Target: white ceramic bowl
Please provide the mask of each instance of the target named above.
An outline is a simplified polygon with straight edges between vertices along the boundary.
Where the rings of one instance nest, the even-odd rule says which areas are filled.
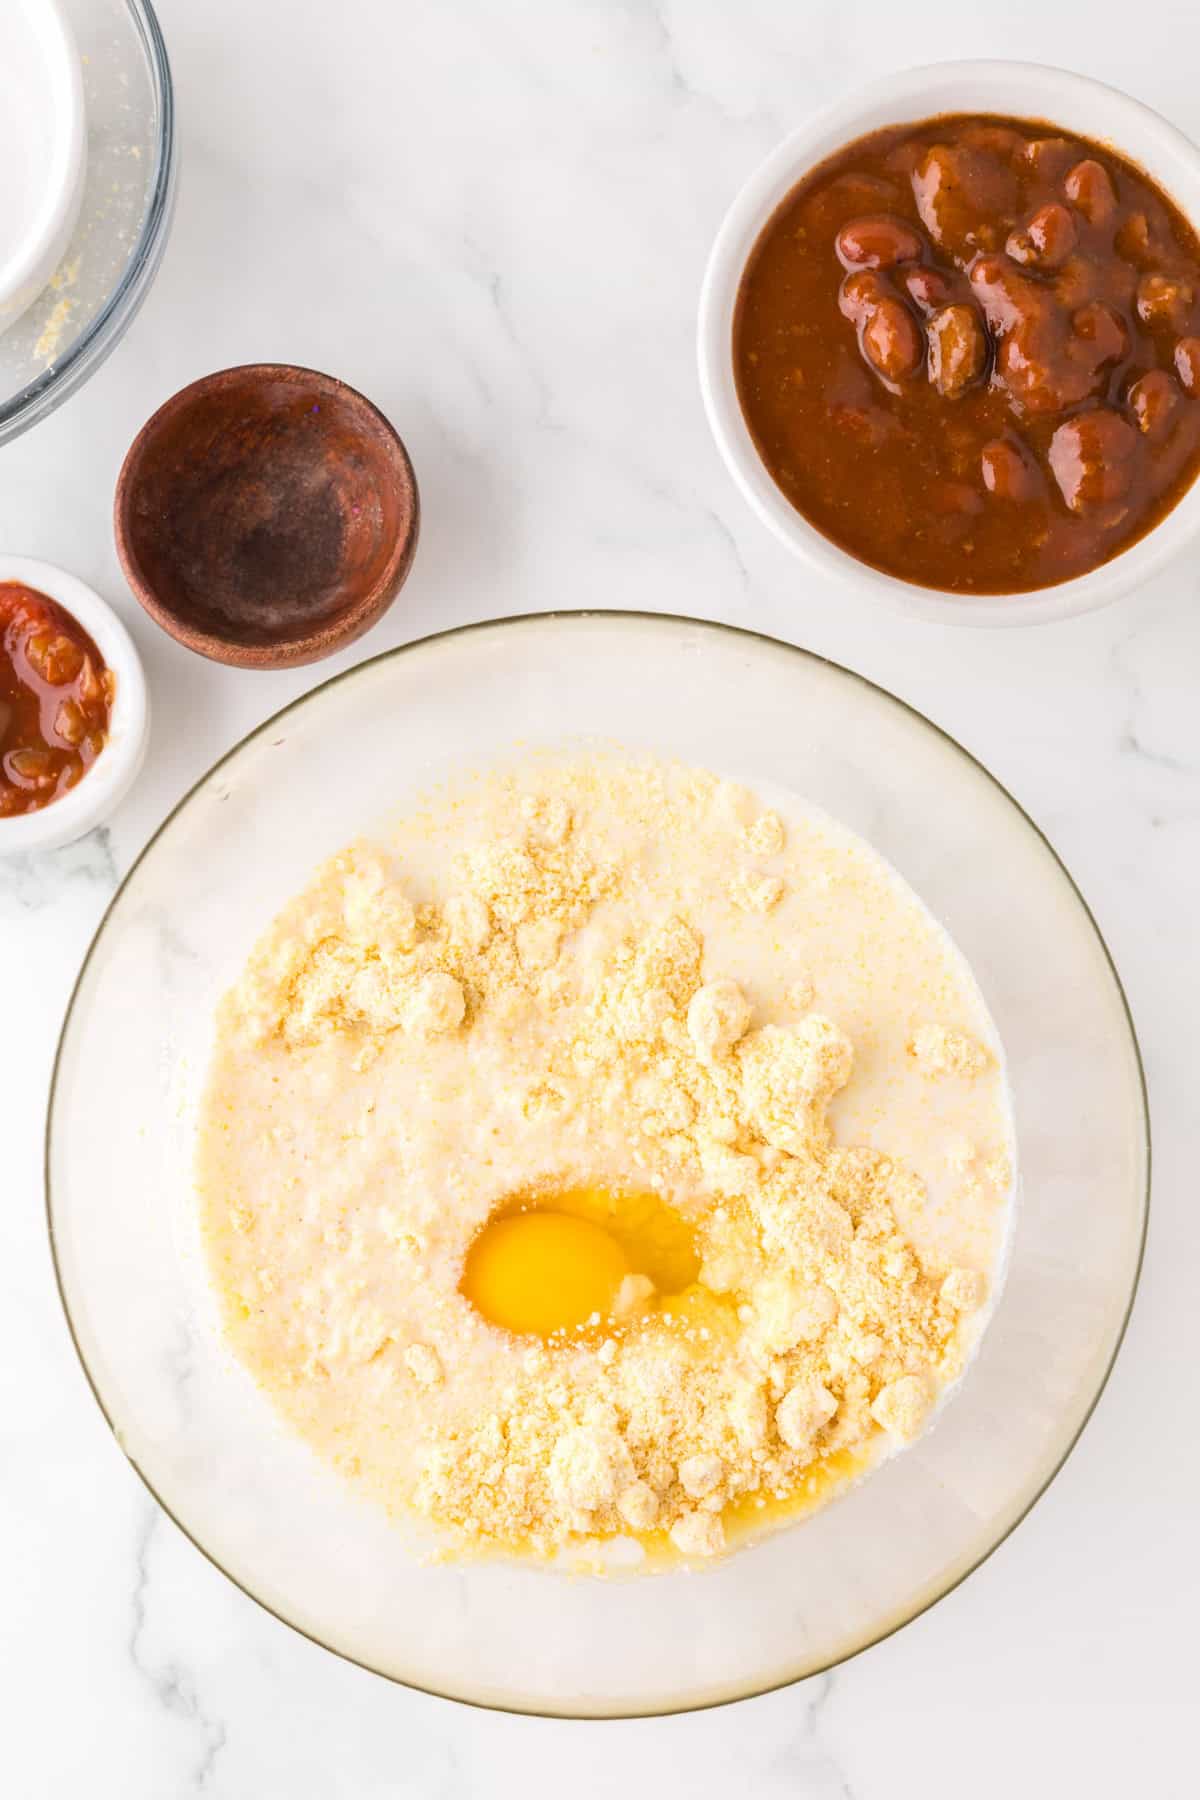
[[[988,60],[941,63],[898,72],[831,104],[790,135],[753,173],[729,209],[711,252],[700,299],[698,337],[700,382],[709,422],[726,464],[755,513],[813,570],[848,582],[864,597],[938,623],[1009,625],[1055,621],[1099,607],[1144,583],[1200,535],[1200,483],[1195,484],[1172,511],[1141,540],[1090,573],[1026,594],[975,597],[922,587],[875,569],[835,545],[793,507],[765,468],[742,415],[731,364],[733,319],[742,273],[764,225],[802,177],[830,154],[869,131],[948,113],[993,113],[1046,122],[1109,145],[1147,171],[1191,220],[1200,221],[1200,149],[1159,115],[1117,89],[1076,74],[1036,64]]]
[[[73,789],[38,811],[0,820],[0,856],[51,849],[73,841],[103,822],[113,811],[138,774],[144,755],[149,725],[149,707],[146,683],[140,659],[128,631],[111,607],[75,576],[38,559],[0,555],[0,583],[19,582],[49,597],[72,615],[92,638],[116,680],[108,739],[99,756]]]
[[[81,61],[71,28],[57,0],[8,0],[0,10],[0,331],[12,324],[43,291],[61,260],[75,227],[83,194],[86,163],[85,108]]]

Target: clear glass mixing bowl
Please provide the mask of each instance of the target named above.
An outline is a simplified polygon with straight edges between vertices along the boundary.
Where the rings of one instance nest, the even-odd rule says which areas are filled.
[[[203,778],[159,830],[113,902],[87,957],[64,1024],[48,1115],[47,1183],[53,1248],[70,1325],[99,1402],[136,1470],[196,1544],[261,1604],[327,1647],[401,1682],[480,1704],[579,1717],[660,1713],[738,1698],[819,1671],[903,1625],[977,1566],[1025,1513],[1064,1460],[1100,1393],[1122,1336],[1136,1282],[1147,1211],[1147,1117],[1138,1052],[1120,984],[1088,910],[1045,839],[987,771],[917,713],[864,680],[803,651],[721,626],[632,613],[533,617],[470,627],[390,652],[329,681],[264,724]],[[601,741],[678,758],[806,797],[871,840],[923,896],[973,964],[1008,1051],[1023,1182],[1007,1282],[975,1363],[931,1433],[825,1509],[705,1571],[601,1580],[510,1562],[423,1566],[411,1535],[356,1498],[285,1429],[216,1334],[192,1216],[192,1128],[217,996],[237,974],[257,933],[320,860],[441,777],[525,744]]]
[[[127,330],[157,272],[169,232],[175,188],[174,102],[169,65],[161,32],[149,0],[61,0],[82,60],[87,126],[87,176],[78,224],[51,283],[30,309],[6,332],[0,332],[0,445],[12,439],[49,414],[97,370]]]

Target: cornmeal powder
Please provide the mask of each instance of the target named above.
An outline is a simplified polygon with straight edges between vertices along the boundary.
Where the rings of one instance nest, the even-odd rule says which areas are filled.
[[[683,1556],[712,1556],[724,1547],[726,1509],[750,1495],[791,1496],[815,1460],[868,1444],[881,1428],[896,1443],[914,1438],[965,1356],[961,1320],[989,1297],[985,1273],[917,1254],[902,1223],[925,1205],[924,1183],[897,1157],[835,1141],[827,1109],[852,1078],[855,1048],[835,1020],[811,1009],[813,978],[781,965],[778,985],[805,1009],[789,1023],[758,1023],[737,967],[713,968],[684,883],[665,913],[642,863],[620,851],[621,834],[578,827],[578,806],[594,807],[604,776],[578,763],[529,794],[510,790],[504,832],[461,849],[448,893],[419,899],[384,850],[358,846],[335,858],[278,920],[225,1009],[222,1029],[281,1073],[335,1069],[349,1090],[387,1057],[419,1075],[424,1058],[455,1058],[465,1084],[486,1046],[508,1062],[504,1106],[548,1141],[626,1143],[630,1177],[670,1199],[695,1230],[700,1281],[667,1305],[644,1276],[627,1278],[610,1322],[585,1343],[522,1343],[485,1324],[456,1290],[462,1255],[486,1214],[449,1194],[441,1215],[384,1193],[366,1229],[329,1220],[319,1241],[327,1261],[302,1273],[293,1317],[271,1324],[271,1243],[257,1277],[234,1277],[227,1243],[255,1228],[254,1207],[207,1184],[210,1249],[236,1341],[266,1387],[288,1395],[352,1367],[382,1418],[392,1391],[415,1426],[411,1490],[393,1497],[468,1538],[551,1552],[569,1542],[625,1532],[662,1533]],[[712,884],[751,928],[769,932],[794,878],[764,866],[786,847],[783,822],[737,800],[728,824],[735,870],[714,869]],[[938,1084],[981,1077],[994,1059],[967,1035],[930,1020],[912,1035],[911,1056]],[[670,844],[690,823],[667,808],[659,772],[621,774],[654,842]],[[324,1201],[310,1166],[269,1215],[283,1231],[289,1203],[313,1222]],[[644,929],[604,935],[597,920],[607,905],[636,909],[644,888]],[[370,1259],[386,1256],[392,1316],[371,1300]],[[724,784],[696,775],[693,791],[708,812],[730,806]],[[944,1159],[965,1171],[975,1152],[961,1134]],[[357,1474],[366,1454],[361,1443],[338,1459]]]

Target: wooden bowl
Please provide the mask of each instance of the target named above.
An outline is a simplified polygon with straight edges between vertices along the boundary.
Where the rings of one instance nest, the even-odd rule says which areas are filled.
[[[407,577],[418,538],[419,498],[413,468],[402,441],[386,418],[363,396],[334,377],[291,365],[254,364],[216,372],[182,389],[155,413],[134,440],[119,474],[114,507],[115,542],[129,584],[144,609],[179,642],[213,660],[251,669],[283,668],[319,660],[355,640],[382,616]]]

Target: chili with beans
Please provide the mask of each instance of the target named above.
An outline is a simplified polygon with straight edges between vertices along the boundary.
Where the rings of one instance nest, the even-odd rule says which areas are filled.
[[[732,352],[742,409],[765,465],[788,499],[825,535],[868,564],[912,582],[965,593],[1025,592],[1085,573],[1141,537],[1173,507],[1200,469],[1200,242],[1187,220],[1146,175],[1112,151],[1042,123],[978,116],[949,116],[869,134],[831,157],[794,189],[764,229],[742,279]]]
[[[57,799],[80,780],[105,745],[115,684],[92,639],[63,608],[38,592],[18,583],[1,583],[0,588],[0,818],[33,812]]]

